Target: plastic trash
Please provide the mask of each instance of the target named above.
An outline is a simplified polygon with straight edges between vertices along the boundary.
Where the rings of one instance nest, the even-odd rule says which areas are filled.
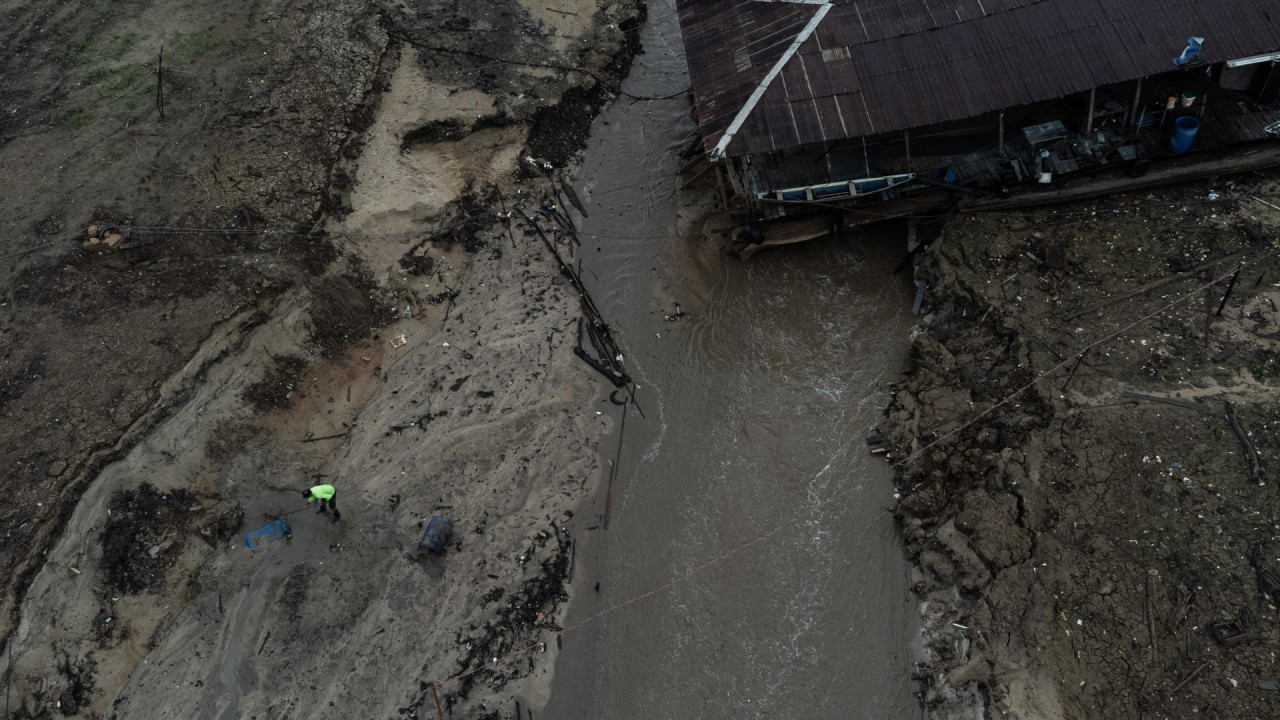
[[[246,546],[252,549],[256,549],[280,540],[288,540],[292,534],[291,527],[284,518],[280,518],[275,521],[259,529],[246,533]]]
[[[1187,39],[1187,45],[1178,58],[1173,59],[1173,64],[1180,66],[1187,64],[1200,55],[1205,38],[1194,36]]]
[[[419,543],[419,548],[430,550],[434,552],[442,552],[451,534],[451,521],[441,516],[433,516],[428,523],[423,535],[422,539]]]

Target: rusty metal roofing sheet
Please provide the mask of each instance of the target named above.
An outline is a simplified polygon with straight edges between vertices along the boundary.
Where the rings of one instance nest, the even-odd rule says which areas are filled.
[[[730,156],[777,150],[801,143],[830,141],[950,121],[1168,71],[1192,34],[1206,38],[1201,56],[1209,62],[1280,50],[1280,8],[1268,0],[849,0],[834,0],[832,9],[766,92],[727,148]],[[815,5],[744,0],[677,0],[700,128],[710,151],[753,91],[815,11]]]

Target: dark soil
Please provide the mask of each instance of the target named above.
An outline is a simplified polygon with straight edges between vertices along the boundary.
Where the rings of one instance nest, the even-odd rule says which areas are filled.
[[[110,589],[127,595],[164,590],[166,569],[171,565],[180,547],[179,539],[190,530],[197,512],[203,508],[193,493],[181,489],[162,493],[149,484],[144,484],[137,489],[119,492],[112,498],[110,519],[101,536],[105,579]]]
[[[646,6],[640,5],[638,15],[624,19],[618,25],[626,41],[621,49],[609,59],[607,75],[588,86],[574,86],[564,93],[556,104],[538,111],[534,117],[527,142],[527,149],[531,156],[556,168],[565,168],[585,146],[592,122],[602,109],[620,91],[621,79],[625,76],[634,56],[642,52],[638,29],[647,15]],[[531,168],[522,168],[527,172],[537,172]]]
[[[312,324],[310,337],[324,359],[335,358],[353,343],[372,335],[375,330],[388,324],[397,317],[387,292],[379,286],[366,271],[357,271],[331,278],[312,288],[313,302],[310,313]]]
[[[589,88],[572,88],[563,95],[558,103],[536,113],[526,145],[531,156],[556,168],[565,168],[586,144],[591,124],[604,105],[613,97],[612,90],[598,82]]]
[[[1276,181],[1252,177],[1207,202],[1208,182],[1146,195],[1023,213],[966,217],[954,222],[918,261],[917,276],[929,283],[926,329],[915,341],[910,374],[889,411],[888,433],[899,461],[900,519],[908,549],[922,574],[916,590],[929,604],[928,662],[921,668],[926,703],[939,718],[972,716],[966,697],[982,698],[990,717],[1174,717],[1257,718],[1271,715],[1277,696],[1258,685],[1277,678],[1273,649],[1280,638],[1276,591],[1267,581],[1280,569],[1280,513],[1276,512],[1274,467],[1280,444],[1270,427],[1280,422],[1279,387],[1267,372],[1276,363],[1276,292],[1280,263],[1272,243],[1257,244],[1256,236],[1276,237],[1280,216],[1250,199],[1275,193]],[[1254,480],[1246,449],[1224,416],[1230,400],[1260,457],[1265,476]],[[1217,313],[1232,271],[1243,257],[1248,263],[1219,317]],[[1222,621],[1235,623],[1242,636],[1227,644],[1211,628]],[[1184,271],[1183,278],[1123,300],[1125,293]],[[1124,392],[1169,399],[1178,405],[1135,399]],[[1079,358],[1085,347],[1121,332]],[[1049,375],[1021,394],[1017,392],[1043,373]]]
[[[457,140],[472,132],[472,126],[457,118],[451,118],[428,123],[405,134],[402,139],[401,146],[401,152],[410,152],[415,146],[450,140]]]
[[[414,244],[399,261],[401,267],[415,275],[423,276],[431,274],[436,267],[434,262],[427,253],[435,247],[461,245],[468,254],[478,252],[486,246],[485,233],[493,227],[504,201],[498,188],[492,185],[486,185],[479,188],[468,186],[456,202],[452,203],[444,214],[443,229]],[[447,294],[437,295],[448,300]],[[437,304],[442,300],[433,300],[431,304]],[[493,252],[501,252],[495,248]]]
[[[541,629],[560,630],[550,620],[559,604],[568,600],[566,591],[572,542],[565,533],[552,526],[540,533],[517,561],[528,566],[536,560],[541,569],[506,596],[506,601],[497,611],[495,620],[480,628],[477,634],[459,638],[458,645],[471,648],[459,661],[457,671],[463,672],[487,665],[490,658],[504,656],[514,651],[527,650],[535,641]],[[483,683],[494,689],[502,688],[509,681],[523,677],[534,667],[531,656],[527,662],[506,663],[503,670],[482,669],[463,678],[456,696],[464,697],[475,683]],[[504,595],[489,595],[497,603]],[[553,540],[554,544],[548,549],[548,543]],[[451,694],[450,704],[456,700]]]
[[[258,412],[268,412],[272,410],[288,407],[296,385],[309,364],[306,359],[295,355],[276,357],[273,365],[261,380],[245,388],[242,396],[246,402]]]

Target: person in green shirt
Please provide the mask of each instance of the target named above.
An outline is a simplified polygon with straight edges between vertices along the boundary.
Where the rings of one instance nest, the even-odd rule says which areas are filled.
[[[313,500],[319,500],[319,505],[317,514],[322,514],[328,509],[332,510],[334,523],[340,519],[340,513],[336,505],[336,489],[331,485],[318,485],[302,492],[308,504]]]

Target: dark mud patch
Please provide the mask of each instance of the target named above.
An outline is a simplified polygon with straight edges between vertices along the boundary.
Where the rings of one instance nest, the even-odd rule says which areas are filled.
[[[294,390],[300,378],[310,364],[306,359],[296,355],[287,355],[274,358],[272,365],[261,380],[249,386],[243,391],[242,399],[260,413],[286,408],[290,405]]]
[[[0,382],[0,412],[11,401],[21,398],[31,386],[44,377],[46,372],[45,365],[45,357],[41,355],[29,359],[22,368]]]
[[[472,133],[483,129],[509,127],[519,122],[505,111],[482,116],[471,122],[456,118],[451,118],[429,122],[402,135],[400,151],[408,154],[419,145],[460,140]]]
[[[445,210],[441,229],[413,245],[399,260],[401,267],[412,274],[419,276],[430,275],[437,267],[429,252],[435,247],[448,247],[460,244],[467,253],[477,253],[488,244],[483,233],[499,219],[499,208],[503,202],[500,190],[495,185],[487,184],[478,188],[472,185],[465,188],[461,196]]]
[[[279,601],[286,610],[287,621],[294,623],[300,622],[303,617],[303,606],[306,600],[314,575],[314,571],[309,565],[298,565],[292,569],[282,586],[280,593]]]
[[[384,288],[380,287],[369,272],[361,268],[324,279],[312,288],[313,300],[310,310],[311,340],[324,359],[337,358],[350,344],[371,336],[374,331],[391,323],[396,317],[392,301]]]
[[[617,52],[611,56],[606,66],[606,74],[590,86],[574,86],[563,93],[556,104],[539,110],[534,114],[527,142],[527,151],[531,156],[556,168],[566,168],[586,145],[591,125],[598,114],[617,94],[635,56],[642,52],[639,30],[647,15],[647,7],[641,2],[635,16],[624,19],[618,25],[625,40]],[[531,176],[537,174],[538,169],[525,166],[521,171]]]
[[[468,123],[456,118],[447,119],[430,122],[406,133],[401,139],[401,153],[408,153],[415,147],[422,144],[427,144],[460,139],[471,131]]]
[[[574,87],[567,90],[556,104],[539,110],[534,116],[527,143],[527,151],[531,156],[556,168],[565,168],[585,146],[594,119],[613,96],[613,90],[598,82],[588,88]],[[525,172],[537,175],[539,171],[535,168],[523,168]]]
[[[109,520],[101,536],[103,553],[102,566],[106,582],[111,589],[121,594],[136,594],[163,591],[166,573],[181,551],[182,541],[192,525],[200,505],[197,497],[191,492],[181,489],[162,493],[149,483],[134,490],[119,491],[111,499]]]
[[[447,711],[465,699],[478,683],[491,690],[499,690],[511,681],[527,676],[535,667],[535,658],[545,647],[534,647],[538,634],[544,630],[555,632],[561,630],[551,619],[559,606],[568,599],[566,588],[571,568],[573,542],[566,532],[551,526],[532,539],[521,555],[512,561],[526,566],[537,561],[540,570],[509,593],[501,587],[493,587],[483,596],[482,607],[502,602],[493,619],[482,624],[472,624],[468,630],[458,633],[456,643],[462,653],[457,663],[457,673],[476,670],[460,678],[459,689],[441,697]],[[413,703],[399,710],[403,714],[413,713],[431,704],[430,687],[424,683]],[[523,659],[493,667],[489,660],[523,650],[528,651]]]
[[[462,672],[486,665],[491,658],[504,656],[516,650],[529,647],[541,629],[556,630],[560,629],[550,620],[559,604],[569,599],[565,589],[568,576],[572,542],[565,534],[553,526],[539,534],[515,561],[523,565],[533,561],[537,555],[546,555],[539,563],[540,572],[526,580],[506,597],[494,620],[477,629],[478,633],[465,638],[459,635],[458,645],[470,648],[464,658],[459,661],[458,671]],[[463,697],[476,682],[483,682],[493,689],[500,689],[509,681],[526,675],[533,665],[533,656],[526,662],[509,663],[504,670],[484,669],[462,678],[458,695]],[[491,594],[494,603],[501,599],[501,595]]]
[[[220,465],[227,463],[240,452],[243,447],[254,439],[260,432],[256,426],[244,421],[227,419],[219,421],[210,435],[204,452],[212,464]],[[246,398],[249,403],[260,410],[256,402],[251,398]],[[249,395],[254,385],[244,393]]]

